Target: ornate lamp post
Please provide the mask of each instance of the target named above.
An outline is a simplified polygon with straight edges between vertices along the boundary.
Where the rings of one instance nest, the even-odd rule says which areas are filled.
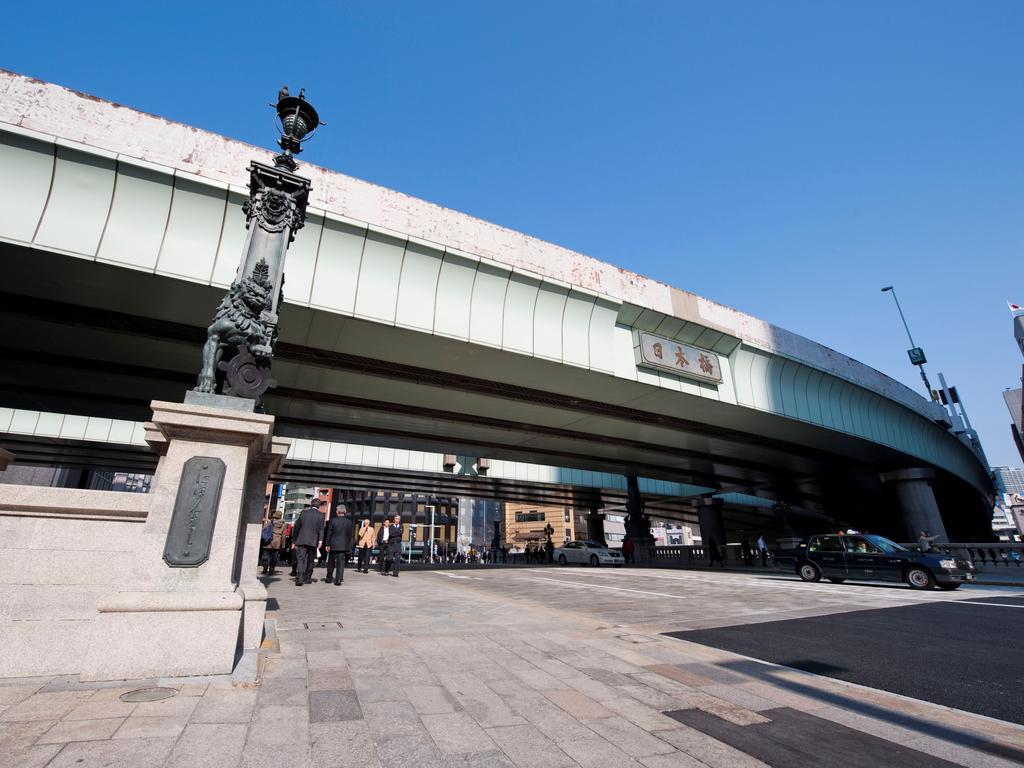
[[[544,529],[544,533],[546,537],[545,548],[545,558],[548,563],[553,563],[553,555],[554,547],[552,537],[554,533],[554,529],[549,522],[547,523]]]
[[[294,157],[321,123],[317,111],[304,99],[304,88],[298,96],[289,96],[287,86],[280,91],[276,108],[281,134],[278,143],[282,150],[271,166],[256,162],[250,164],[249,200],[245,204],[247,235],[238,272],[230,288],[218,307],[203,350],[202,366],[194,392],[210,395],[218,394],[259,401],[266,390],[275,384],[271,376],[271,363],[278,334],[279,308],[283,298],[284,264],[287,249],[304,222],[311,182],[293,173],[297,166]]]

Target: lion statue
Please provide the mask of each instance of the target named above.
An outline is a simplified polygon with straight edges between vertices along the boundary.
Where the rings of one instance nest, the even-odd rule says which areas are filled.
[[[226,349],[233,348],[246,348],[256,360],[268,361],[272,355],[274,331],[264,314],[270,312],[273,287],[269,280],[269,269],[265,260],[261,260],[253,269],[252,275],[234,282],[218,307],[212,324],[208,328],[208,337],[203,349],[202,368],[194,391],[214,394],[217,385],[216,372]]]

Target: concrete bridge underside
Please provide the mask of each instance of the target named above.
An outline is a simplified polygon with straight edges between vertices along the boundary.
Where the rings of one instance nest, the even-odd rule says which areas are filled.
[[[324,486],[361,493],[380,490],[421,496],[481,499],[546,506],[567,506],[582,512],[590,510],[626,514],[628,494],[624,488],[581,485],[540,480],[535,481],[475,474],[437,472],[368,465],[341,464],[325,461],[308,461],[289,458],[270,479],[274,482],[296,483],[302,486]],[[3,445],[16,456],[16,465],[23,467],[56,467],[83,470],[151,474],[155,471],[157,457],[148,446],[9,433],[3,436]],[[641,491],[646,512],[654,518],[691,525],[696,529],[699,523],[698,507],[705,494],[697,493],[668,495]],[[784,524],[769,507],[752,505],[739,498],[727,498],[720,509],[728,531],[774,531]],[[837,522],[827,516],[796,509],[791,521],[799,525],[801,517],[807,523]]]
[[[878,479],[879,470],[907,466],[907,456],[879,444],[777,416],[694,397],[692,411],[680,407],[680,395],[561,364],[294,305],[285,305],[274,371],[280,383],[265,399],[283,435],[477,456],[638,475],[776,499],[880,529],[899,516],[894,496]],[[5,243],[0,245],[0,318],[6,331],[0,345],[0,405],[145,421],[152,399],[178,400],[194,383],[205,327],[222,293],[216,288]],[[977,505],[977,494],[958,479],[941,473],[937,481],[946,504]]]

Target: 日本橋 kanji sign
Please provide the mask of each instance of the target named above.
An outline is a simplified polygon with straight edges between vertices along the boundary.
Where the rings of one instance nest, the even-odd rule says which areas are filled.
[[[672,372],[684,376],[715,384],[722,383],[722,374],[719,356],[713,352],[649,333],[641,332],[640,337],[641,364]]]

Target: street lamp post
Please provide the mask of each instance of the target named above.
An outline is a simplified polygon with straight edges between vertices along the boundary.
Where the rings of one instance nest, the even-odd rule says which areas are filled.
[[[275,385],[271,375],[271,363],[278,336],[280,305],[283,299],[284,266],[287,249],[304,223],[311,184],[309,180],[294,173],[298,165],[294,158],[321,123],[317,112],[304,97],[304,92],[291,97],[286,86],[280,91],[276,109],[281,135],[278,143],[283,152],[273,158],[274,166],[252,161],[250,165],[249,199],[243,204],[247,231],[240,264],[234,280],[215,313],[203,350],[202,365],[195,388],[186,401],[209,403],[210,394],[252,399],[257,406],[265,391]]]
[[[922,348],[916,346],[903,313],[893,286],[888,286],[881,288],[881,292],[890,292],[896,304],[897,308],[912,348],[908,350],[908,355],[912,364],[918,366],[920,374],[926,389],[929,399],[934,399],[931,387],[923,366],[927,361],[925,354]]]
[[[429,543],[430,561],[432,564],[434,561],[434,551],[435,529],[435,517],[436,505],[426,505],[425,508],[430,510],[430,534],[428,538]]]

